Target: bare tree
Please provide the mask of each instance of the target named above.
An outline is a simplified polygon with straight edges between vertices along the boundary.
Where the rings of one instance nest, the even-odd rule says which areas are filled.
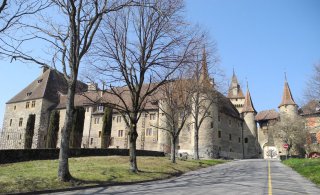
[[[23,19],[31,16],[49,7],[50,6],[50,2],[46,0],[9,0],[11,1],[6,0],[2,0],[0,4],[0,53],[3,56],[9,56],[10,48],[14,47],[12,40],[14,41],[16,33],[21,32],[21,27],[20,23]]]
[[[307,136],[307,131],[305,127],[305,123],[302,117],[298,116],[292,117],[282,116],[280,121],[277,122],[272,128],[273,135],[275,139],[279,139],[283,144],[288,144],[287,152],[292,155],[293,154],[302,154],[304,151],[304,146],[306,142]]]
[[[314,69],[312,77],[309,79],[306,90],[305,91],[305,95],[307,100],[319,100],[320,94],[320,63],[314,65]]]
[[[22,26],[29,30],[28,37],[23,38],[18,48],[11,48],[13,58],[25,61],[30,61],[45,66],[50,65],[57,69],[60,67],[68,84],[65,122],[62,129],[61,144],[60,148],[58,176],[61,181],[68,181],[72,179],[69,169],[68,159],[69,155],[69,148],[70,132],[72,127],[72,123],[74,115],[74,98],[77,86],[77,80],[81,62],[91,47],[96,33],[104,16],[111,12],[115,12],[127,6],[131,5],[132,0],[124,1],[105,1],[94,0],[90,1],[84,0],[73,1],[67,0],[51,0],[52,4],[51,9],[39,14],[37,18],[39,22],[33,23],[26,23]],[[49,48],[51,61],[38,58],[23,51],[22,45],[27,44],[29,40],[33,40],[44,41],[45,46]]]
[[[188,125],[187,121],[190,115],[191,111],[191,100],[192,92],[191,87],[192,79],[186,79],[181,76],[174,79],[176,80],[171,81],[160,87],[158,91],[162,94],[159,109],[163,113],[165,117],[161,119],[163,124],[163,125],[156,127],[159,129],[161,129],[169,133],[171,142],[171,162],[176,164],[176,147],[179,135],[183,128],[184,128]]]
[[[138,0],[141,5],[152,5],[153,9],[149,6],[131,7],[131,9],[115,13],[104,23],[104,28],[101,33],[100,43],[97,51],[94,51],[95,59],[95,68],[109,84],[107,92],[116,100],[110,103],[113,108],[123,115],[126,124],[129,128],[130,171],[134,172],[138,172],[136,157],[137,123],[146,104],[150,100],[150,96],[161,86],[166,83],[172,74],[183,64],[187,63],[189,57],[192,53],[192,49],[197,46],[196,42],[198,37],[195,32],[188,31],[188,24],[184,22],[181,13],[183,5],[181,0],[168,0],[164,1],[148,0]]]

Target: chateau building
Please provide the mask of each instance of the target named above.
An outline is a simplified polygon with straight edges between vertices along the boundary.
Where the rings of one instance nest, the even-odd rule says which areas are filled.
[[[216,91],[216,101],[212,104],[208,104],[210,117],[205,118],[199,130],[199,154],[201,158],[278,158],[286,152],[283,146],[283,142],[273,136],[271,128],[284,117],[292,117],[301,116],[305,121],[305,127],[310,133],[308,148],[309,154],[314,151],[319,152],[320,134],[320,106],[318,101],[312,101],[299,109],[293,98],[287,81],[285,81],[282,100],[279,106],[279,113],[275,110],[266,110],[258,112],[255,110],[248,86],[245,96],[234,72],[233,73],[227,97]],[[32,141],[31,148],[46,148],[50,115],[54,111],[59,111],[59,129],[56,147],[60,147],[61,130],[64,123],[65,115],[67,84],[62,74],[53,69],[45,68],[39,77],[6,103],[6,108],[0,140],[0,149],[22,149],[26,148],[27,129],[27,123],[32,123],[33,131],[31,135]],[[117,102],[110,94],[98,88],[96,84],[85,84],[79,81],[75,98],[75,107],[84,109],[84,114],[82,136],[80,147],[85,148],[101,148],[103,121],[103,116],[108,102]],[[170,141],[168,133],[160,128],[167,124],[165,115],[163,111],[166,104],[161,95],[157,94],[152,96],[152,101],[147,102],[138,123],[138,129],[137,149],[144,150],[163,151],[170,154]],[[112,125],[109,148],[128,148],[128,133],[129,129],[120,113],[113,109],[112,116]],[[193,155],[195,129],[192,117],[190,116],[180,134],[177,145],[177,153]],[[200,78],[204,83],[212,83],[208,76],[205,58],[202,64],[202,74]]]
[[[203,83],[212,87],[217,100],[212,104],[206,104],[209,108],[208,112],[210,116],[204,119],[199,131],[199,154],[201,158],[279,158],[286,153],[282,141],[276,138],[271,130],[273,126],[285,117],[293,117],[300,116],[306,121],[305,126],[310,134],[307,140],[307,152],[310,156],[319,154],[320,134],[320,106],[319,101],[312,101],[299,109],[292,96],[289,84],[285,80],[282,100],[279,106],[279,111],[274,110],[266,110],[258,112],[255,110],[248,86],[245,96],[234,72],[227,96],[223,95],[215,90],[208,75],[205,54],[202,66],[202,73],[200,77]],[[6,108],[0,140],[0,149],[47,148],[47,144],[50,116],[52,112],[59,111],[59,127],[55,146],[60,147],[61,130],[65,120],[67,84],[62,74],[55,70],[45,67],[42,74],[24,89],[6,103]],[[117,102],[110,94],[100,89],[94,84],[85,84],[79,81],[77,85],[77,92],[75,98],[75,107],[84,109],[84,115],[81,128],[82,135],[78,147],[89,148],[100,148],[101,144],[104,113],[108,102]],[[160,128],[167,124],[166,117],[164,111],[166,103],[162,97],[154,94],[151,102],[147,102],[138,122],[138,130],[137,149],[170,152],[171,145],[168,133]],[[128,134],[129,129],[122,114],[113,109],[111,121],[112,125],[108,148],[129,148]],[[177,145],[177,153],[193,156],[195,129],[192,117],[190,116],[180,134]],[[27,147],[28,138],[31,138],[31,145]],[[32,133],[30,133],[30,123],[32,128]]]
[[[255,118],[259,125],[258,132],[258,141],[261,148],[263,158],[279,158],[283,156],[287,155],[287,149],[283,146],[288,143],[286,143],[281,139],[275,135],[274,131],[281,131],[280,129],[276,129],[275,126],[278,123],[284,120],[291,119],[291,121],[296,122],[302,121],[304,125],[301,130],[301,136],[304,130],[307,135],[305,146],[307,154],[311,155],[316,154],[320,154],[320,146],[319,148],[320,140],[320,106],[319,101],[314,100],[310,102],[306,105],[299,109],[293,98],[289,85],[286,79],[285,80],[282,99],[280,105],[278,106],[279,112],[274,109],[269,110],[265,110],[258,113]],[[292,124],[287,124],[289,129]]]
[[[44,69],[43,73],[29,85],[14,97],[6,103],[6,108],[3,125],[3,131],[1,137],[0,148],[21,149],[26,148],[26,138],[32,136],[32,144],[31,148],[45,148],[48,136],[48,130],[50,113],[54,111],[59,111],[59,132],[56,146],[60,147],[61,130],[64,123],[66,108],[65,110],[66,100],[67,84],[62,74],[55,70],[51,69]],[[232,80],[229,92],[227,97],[218,92],[211,86],[215,92],[217,101],[212,104],[208,104],[210,117],[205,118],[199,130],[199,154],[201,158],[258,158],[260,150],[257,140],[257,126],[255,120],[256,111],[253,106],[249,90],[247,92],[245,97],[243,94],[235,74],[233,74]],[[100,148],[103,122],[103,117],[106,107],[106,103],[113,101],[113,97],[101,90],[94,84],[84,84],[78,81],[77,93],[75,97],[75,107],[85,109],[81,143],[81,147],[86,148]],[[166,125],[166,119],[163,112],[164,100],[155,95],[152,102],[147,102],[139,120],[137,129],[138,133],[137,145],[137,149],[161,151],[169,152],[171,147],[168,133],[159,127]],[[112,125],[109,148],[128,148],[128,128],[122,115],[113,109],[112,116]],[[189,117],[184,128],[180,134],[177,145],[177,152],[192,155],[194,151],[194,136],[195,130],[192,117]],[[210,83],[207,68],[205,54],[202,65],[202,74],[200,77],[204,83]],[[27,132],[27,123],[32,123],[33,131],[31,135]],[[35,118],[33,121],[29,118]]]

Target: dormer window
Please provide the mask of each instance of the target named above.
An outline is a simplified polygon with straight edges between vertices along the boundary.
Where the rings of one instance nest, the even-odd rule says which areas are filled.
[[[39,78],[38,83],[41,83],[43,80],[44,79],[40,79]]]
[[[104,106],[98,106],[97,110],[100,111],[104,111]]]
[[[27,95],[27,96],[31,96],[32,92],[28,92]]]

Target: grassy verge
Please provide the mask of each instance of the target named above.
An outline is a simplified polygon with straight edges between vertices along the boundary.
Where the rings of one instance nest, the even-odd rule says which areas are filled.
[[[295,159],[294,158],[287,160],[283,161],[283,163],[292,168],[303,176],[307,178],[319,186],[320,186],[320,159]]]
[[[226,162],[221,160],[179,161],[175,164],[171,164],[167,157],[138,157],[138,165],[140,172],[136,174],[129,172],[129,157],[111,156],[107,157],[93,157],[73,158],[69,159],[70,172],[76,180],[76,182],[68,183],[57,181],[57,174],[58,160],[42,160],[0,165],[0,193],[21,192],[35,191],[49,189],[58,189],[79,186],[84,186],[102,184],[109,184],[121,182],[134,182],[168,178],[177,175],[193,170]]]

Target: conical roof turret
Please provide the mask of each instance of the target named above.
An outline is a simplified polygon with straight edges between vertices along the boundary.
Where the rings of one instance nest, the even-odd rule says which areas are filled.
[[[287,79],[285,79],[285,81],[283,93],[282,100],[279,106],[277,107],[280,107],[286,105],[296,105],[296,104],[292,96],[292,95],[289,85],[287,81]]]
[[[200,76],[199,80],[200,78],[200,83],[201,83],[207,87],[210,87],[212,85],[210,81],[211,81],[209,75],[208,71],[207,58],[205,47],[204,46],[203,51],[201,63]]]
[[[207,63],[207,59],[205,47],[204,46],[203,51],[201,63],[200,79],[200,81],[202,81],[209,80],[208,69]]]
[[[248,86],[247,84],[247,90],[244,103],[241,113],[242,111],[242,113],[247,112],[255,112],[256,114],[256,111],[253,105],[250,93]]]
[[[244,98],[244,96],[241,88],[238,82],[235,72],[233,71],[232,81],[231,82],[228,93],[227,97],[230,98]]]

